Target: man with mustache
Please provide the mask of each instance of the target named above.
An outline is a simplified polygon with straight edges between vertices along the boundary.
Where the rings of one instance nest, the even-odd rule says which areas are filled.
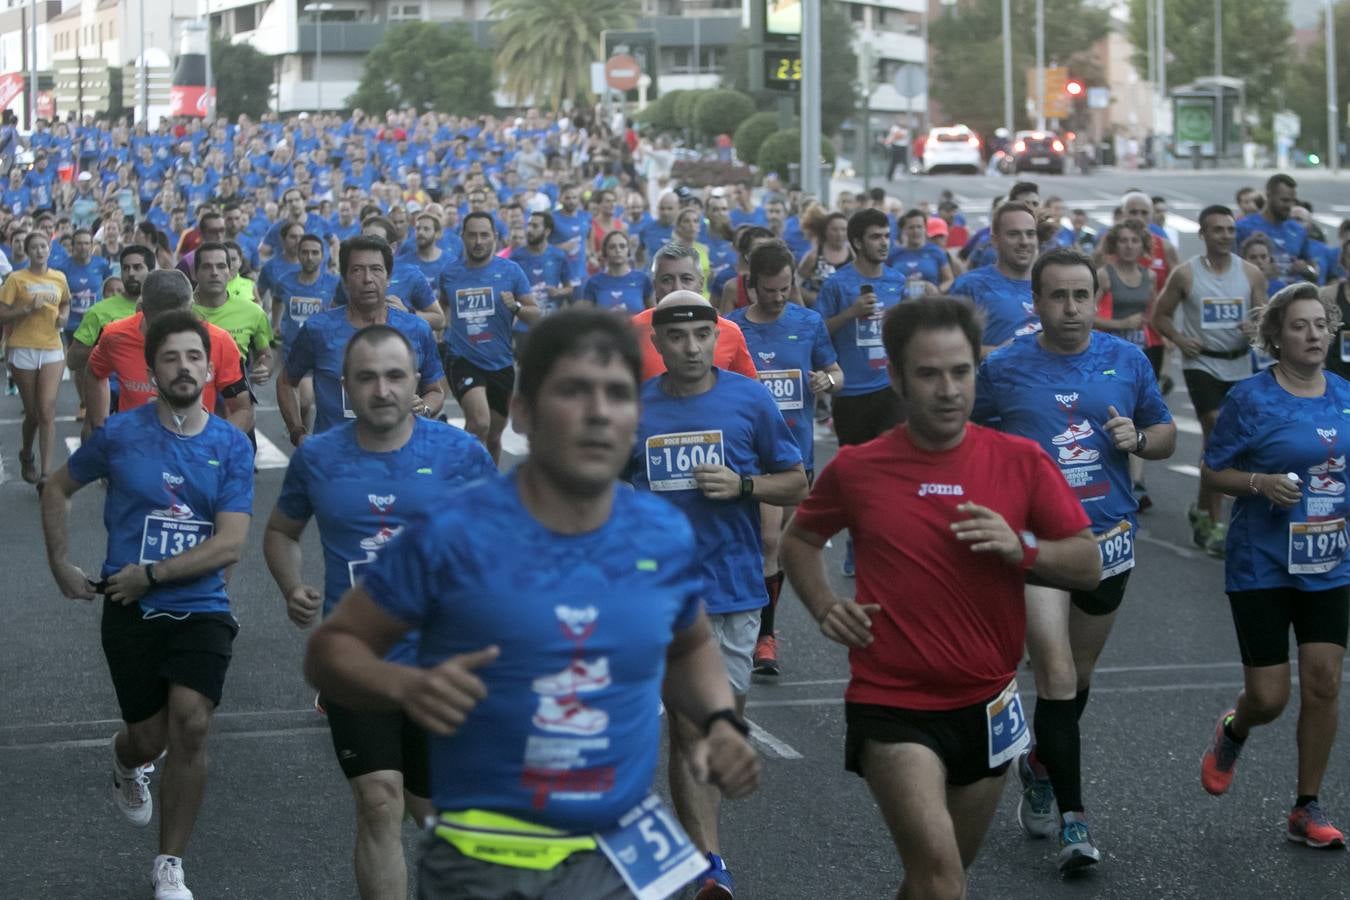
[[[144,359],[146,335],[151,324],[160,316],[179,311],[191,312],[193,293],[186,276],[173,270],[150,272],[145,279],[140,312],[105,327],[89,358],[86,426],[92,431],[105,423],[110,413],[109,379],[116,374],[119,384],[119,413],[154,402],[159,390],[147,378]],[[215,410],[217,395],[223,400],[227,420],[246,433],[253,427],[254,415],[238,349],[228,332],[208,323],[210,365],[197,386],[202,390],[202,401],[209,410]],[[181,378],[194,378],[193,373],[184,373]]]
[[[179,308],[155,311],[143,337],[139,380],[149,382],[153,399],[116,415],[92,435],[50,479],[42,499],[42,521],[52,575],[66,598],[91,601],[104,594],[101,626],[103,647],[124,722],[111,741],[113,796],[123,815],[136,826],[149,825],[153,803],[148,777],[162,755],[159,845],[150,876],[156,900],[192,900],[181,863],[204,795],[207,769],[206,740],[222,691],[238,627],[226,591],[225,570],[241,558],[251,516],[253,453],[244,434],[210,414],[204,402],[204,388],[212,382],[212,346],[222,343],[238,356],[228,335],[216,333],[186,309],[191,294],[185,275],[159,272],[147,283],[147,299],[167,294]],[[67,499],[87,484],[106,479],[108,540],[97,582],[68,559]]]

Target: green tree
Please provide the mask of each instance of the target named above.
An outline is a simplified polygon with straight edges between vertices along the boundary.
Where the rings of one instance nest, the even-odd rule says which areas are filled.
[[[1325,43],[1325,15],[1321,21],[1319,39],[1307,49],[1290,74],[1290,88],[1287,94],[1288,108],[1300,115],[1301,134],[1297,142],[1299,147],[1315,151],[1327,158],[1327,131]],[[1342,2],[1335,6],[1335,28],[1339,43],[1336,74],[1337,96],[1342,108],[1336,113],[1340,127],[1338,132],[1342,143],[1345,139],[1344,119],[1340,118],[1350,100],[1350,52],[1345,49],[1347,37],[1350,33],[1350,3]],[[1350,161],[1342,154],[1342,166]]]
[[[678,100],[686,91],[677,89],[663,92],[656,100],[649,103],[639,114],[639,119],[644,123],[651,126],[656,132],[670,132],[677,131],[680,127],[676,119],[676,104]]]
[[[682,91],[680,95],[673,103],[674,119],[678,128],[691,131],[695,128],[694,114],[696,106],[703,96],[711,92],[705,89]]]
[[[506,92],[522,104],[531,99],[538,105],[557,111],[567,99],[587,105],[595,98],[590,89],[590,64],[603,59],[602,31],[632,28],[638,22],[639,0],[492,0],[491,13],[500,20],[493,30],[497,45],[497,67],[503,78]]]
[[[977,0],[945,8],[946,12],[930,22],[929,39],[934,52],[929,96],[944,110],[946,116],[986,135],[1003,124],[1003,66],[1001,0]],[[1093,45],[1109,32],[1109,13],[1103,8],[1073,0],[1044,0],[1046,62],[1068,66],[1074,75],[1088,84],[1101,83],[1101,72]],[[1026,71],[1034,65],[1035,0],[1011,0],[1014,111],[1015,125],[1025,125]]]
[[[778,115],[774,112],[761,112],[753,115],[743,121],[733,134],[733,143],[738,159],[749,163],[757,160],[760,148],[765,140],[778,130]]]
[[[777,172],[785,182],[792,179],[790,167],[801,162],[801,131],[797,128],[775,132],[767,138],[760,147],[757,159],[757,164],[762,173]],[[821,147],[821,155],[832,168],[836,157],[834,146],[828,138],[822,138]]]
[[[347,101],[349,106],[376,111],[411,106],[420,111],[432,110],[457,115],[475,115],[495,110],[492,95],[494,83],[491,52],[478,46],[468,28],[460,23],[450,26],[426,22],[409,22],[390,27],[364,61],[362,77],[357,90]]]
[[[746,94],[731,90],[713,90],[702,96],[695,105],[694,118],[694,128],[697,133],[706,137],[714,137],[722,133],[730,134],[736,131],[740,124],[755,114],[755,106],[753,100]]]
[[[1230,0],[1221,4],[1223,41],[1223,75],[1245,79],[1247,103],[1266,114],[1277,107],[1284,87],[1291,53],[1292,26],[1288,20],[1288,3],[1284,0]],[[1214,74],[1214,0],[1169,0],[1165,5],[1165,35],[1167,55],[1166,79],[1169,89]],[[1133,63],[1140,72],[1147,72],[1148,21],[1146,0],[1130,0],[1130,20],[1128,34],[1135,47]]]
[[[269,110],[273,83],[273,60],[248,43],[233,44],[218,38],[211,41],[211,66],[216,88],[216,112],[221,117],[232,121],[242,114],[256,119]]]
[[[821,38],[822,58],[825,62],[821,90],[821,108],[822,130],[826,135],[836,132],[842,123],[853,115],[862,102],[858,81],[858,57],[854,50],[855,28],[847,8],[837,0],[823,0],[821,7]],[[762,49],[752,46],[749,33],[743,31],[737,42],[729,48],[721,79],[723,85],[750,94],[749,61],[751,54],[762,54]],[[776,95],[767,93],[755,98],[762,109],[773,103]],[[799,111],[800,99],[794,98],[794,108]]]

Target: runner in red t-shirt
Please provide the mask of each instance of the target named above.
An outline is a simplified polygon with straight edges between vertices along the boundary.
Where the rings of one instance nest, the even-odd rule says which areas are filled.
[[[1082,507],[1045,452],[1029,441],[969,424],[981,336],[970,307],[948,297],[903,302],[887,313],[883,333],[892,383],[909,410],[908,422],[867,443],[841,448],[797,513],[783,544],[784,567],[792,585],[827,637],[850,648],[851,679],[846,692],[846,768],[865,777],[901,854],[906,881],[900,892],[927,895],[935,885],[962,885],[1001,796],[1006,769],[1030,738],[1014,678],[1026,634],[1025,573],[1085,590],[1096,588],[1101,560]],[[857,601],[838,598],[826,578],[822,550],[828,539],[847,527],[856,544]]]

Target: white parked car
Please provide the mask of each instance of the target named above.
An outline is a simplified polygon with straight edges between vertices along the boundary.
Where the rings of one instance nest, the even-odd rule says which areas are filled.
[[[940,170],[961,171],[977,174],[983,171],[983,157],[980,138],[965,125],[931,128],[922,148],[921,169],[926,175]]]

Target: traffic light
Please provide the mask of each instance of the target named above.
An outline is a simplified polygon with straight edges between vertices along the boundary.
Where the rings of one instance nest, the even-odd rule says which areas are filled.
[[[1085,90],[1083,83],[1080,80],[1071,78],[1065,82],[1065,92],[1070,96],[1076,98],[1083,95]]]

